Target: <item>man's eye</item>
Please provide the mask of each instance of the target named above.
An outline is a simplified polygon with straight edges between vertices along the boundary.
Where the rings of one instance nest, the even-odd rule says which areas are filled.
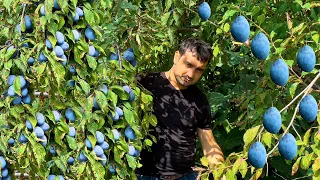
[[[198,69],[199,72],[203,73],[205,71],[202,69]]]

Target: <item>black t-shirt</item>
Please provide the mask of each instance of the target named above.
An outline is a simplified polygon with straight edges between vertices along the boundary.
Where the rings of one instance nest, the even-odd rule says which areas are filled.
[[[151,146],[152,152],[148,152],[148,149],[143,149],[140,155],[141,159],[140,163],[143,165],[140,169],[136,169],[138,174],[151,175],[155,174],[168,175],[173,175],[179,173],[186,173],[192,171],[191,167],[195,165],[196,151],[196,132],[197,128],[206,129],[212,129],[210,107],[206,97],[195,85],[190,86],[186,89],[182,90],[176,90],[171,84],[163,72],[159,73],[153,73],[149,74],[144,77],[139,76],[138,80],[144,87],[152,93],[154,106],[154,113],[158,121],[157,127],[153,128],[151,134],[155,136],[158,141]]]

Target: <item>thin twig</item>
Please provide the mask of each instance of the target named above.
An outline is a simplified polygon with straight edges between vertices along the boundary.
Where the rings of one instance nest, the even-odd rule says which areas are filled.
[[[273,172],[274,174],[280,177],[285,180],[288,180],[282,176],[278,174],[274,171]]]
[[[302,139],[300,135],[296,129],[294,125],[292,125],[292,127],[298,136],[301,141],[302,141]]]
[[[264,129],[263,125],[258,135],[258,142],[261,142],[261,136],[262,132]]]

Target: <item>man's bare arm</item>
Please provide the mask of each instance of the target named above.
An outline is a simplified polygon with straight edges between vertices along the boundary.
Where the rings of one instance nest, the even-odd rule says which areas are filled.
[[[214,136],[213,135],[212,130],[209,130],[197,128],[197,131],[199,139],[201,143],[204,155],[206,156],[208,160],[211,165],[218,164],[223,161],[224,161],[224,157],[223,153],[221,149],[215,140]]]

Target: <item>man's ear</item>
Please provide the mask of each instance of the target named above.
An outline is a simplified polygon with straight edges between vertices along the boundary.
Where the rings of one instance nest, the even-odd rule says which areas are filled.
[[[179,61],[180,57],[180,52],[178,51],[176,51],[174,57],[174,64],[175,64]]]

